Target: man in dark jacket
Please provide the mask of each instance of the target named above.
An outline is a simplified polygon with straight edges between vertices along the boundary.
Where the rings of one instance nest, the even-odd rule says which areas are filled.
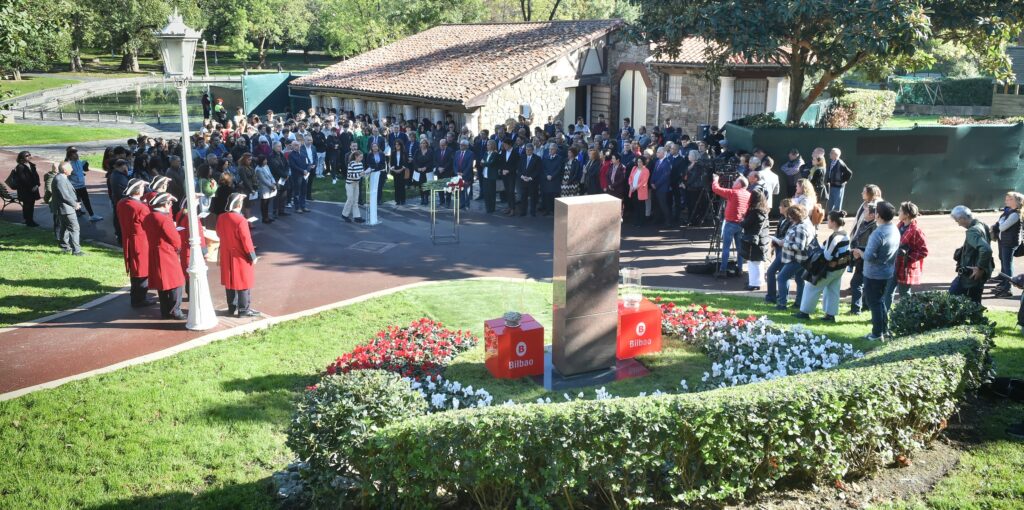
[[[852,177],[852,172],[841,158],[841,150],[838,148],[831,148],[830,157],[826,180],[829,188],[829,195],[828,201],[829,211],[837,211],[842,209],[842,204],[844,196],[845,186]]]
[[[116,204],[123,196],[129,180],[128,171],[128,162],[123,159],[117,159],[112,166],[112,170],[107,177],[108,197],[110,200],[114,218],[114,223],[115,234],[118,244],[122,244],[122,234],[116,212]],[[76,234],[77,232],[77,222],[76,224]]]
[[[454,150],[448,147],[448,143],[446,138],[442,138],[438,143],[438,148],[434,154],[434,173],[436,178],[440,180],[449,179],[454,176]],[[449,207],[451,204],[451,195],[444,192],[442,202],[443,207]]]
[[[542,168],[543,174],[541,184],[543,195],[543,215],[548,216],[553,214],[554,204],[555,197],[559,196],[563,178],[563,174],[565,166],[565,160],[559,151],[559,147],[555,144],[549,144],[548,153],[543,159],[542,164]]]
[[[499,180],[501,179],[503,186],[504,200],[506,204],[505,214],[510,216],[515,213],[516,205],[515,201],[516,197],[516,184],[518,180],[516,177],[519,165],[519,155],[516,149],[513,148],[511,139],[506,137],[501,142],[501,149],[498,155]]]
[[[516,178],[516,191],[519,216],[525,216],[529,207],[530,216],[536,216],[540,180],[542,175],[542,167],[541,158],[534,154],[534,148],[532,144],[525,144],[524,153],[519,162]]]

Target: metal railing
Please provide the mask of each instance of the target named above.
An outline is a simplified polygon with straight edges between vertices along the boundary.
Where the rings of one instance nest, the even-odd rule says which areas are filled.
[[[86,98],[117,93],[127,91],[136,87],[167,84],[172,83],[161,76],[146,76],[144,77],[119,78],[76,83],[34,92],[0,101],[0,106],[6,105],[13,110],[58,110],[64,105]],[[242,76],[211,76],[210,78],[198,77],[194,78],[191,83],[195,84],[212,83],[241,83]]]
[[[178,125],[180,121],[179,114],[162,115],[158,113],[151,115],[124,114],[116,112],[111,113],[91,112],[80,110],[73,112],[21,108],[17,109],[0,110],[3,115],[9,116],[16,120],[21,120],[67,122],[90,122],[120,124],[163,124]],[[189,113],[192,119],[202,119],[202,114]]]

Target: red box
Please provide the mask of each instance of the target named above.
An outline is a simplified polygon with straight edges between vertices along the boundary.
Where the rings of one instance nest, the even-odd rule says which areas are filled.
[[[514,328],[507,327],[503,318],[494,319],[485,321],[485,365],[494,378],[509,379],[517,379],[522,377],[544,374],[544,328],[528,314],[523,314],[519,326]]]
[[[645,298],[641,302],[638,309],[626,308],[621,300],[618,303],[618,314],[619,318],[616,353],[617,359],[621,360],[634,358],[639,355],[661,352],[662,326],[662,316],[660,308]]]

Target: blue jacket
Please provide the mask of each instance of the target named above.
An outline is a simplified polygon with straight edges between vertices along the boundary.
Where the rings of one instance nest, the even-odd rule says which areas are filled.
[[[466,150],[464,154],[460,150],[455,152],[452,159],[455,173],[461,176],[468,183],[473,183],[473,167],[475,159],[474,153],[470,150]]]
[[[864,277],[879,280],[887,280],[894,275],[896,255],[900,245],[900,235],[896,225],[891,223],[878,226],[869,238],[868,242],[863,254],[864,266]]]
[[[671,179],[672,168],[671,157],[666,157],[656,163],[653,170],[650,181],[651,186],[658,192],[669,192]]]
[[[546,154],[542,161],[543,172],[544,176],[541,182],[541,187],[544,192],[549,193],[557,193],[561,188],[563,178],[563,174],[565,166],[565,159],[560,155],[551,156],[550,154]],[[547,177],[551,177],[550,181]]]
[[[89,170],[87,161],[79,160],[69,162],[72,168],[72,172],[68,177],[69,182],[72,184],[73,188],[78,189],[84,188],[86,185],[84,172]]]
[[[301,149],[290,152],[288,156],[288,164],[290,171],[291,177],[303,177],[305,173],[309,170],[309,162],[306,156],[305,151]]]

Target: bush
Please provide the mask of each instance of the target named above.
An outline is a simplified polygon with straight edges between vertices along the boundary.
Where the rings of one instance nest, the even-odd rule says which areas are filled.
[[[896,103],[896,94],[891,91],[885,91],[858,89],[852,89],[849,93],[837,98],[833,104],[833,108],[840,111],[845,110],[845,115],[849,117],[847,127],[868,128],[881,128],[893,115]]]
[[[993,125],[1016,124],[1024,122],[1024,117],[1020,116],[1006,117],[960,117],[952,116],[950,117],[940,117],[937,122],[941,125],[953,126],[968,125]]]
[[[898,91],[897,103],[903,104],[966,106],[991,106],[993,95],[992,78],[976,78],[932,80],[911,80],[896,78],[890,81],[890,88]]]
[[[979,304],[975,303],[965,296],[952,295],[945,291],[927,291],[913,294],[909,297],[900,299],[894,306],[889,318],[891,332],[897,336],[909,335],[926,331],[964,325],[986,325],[990,323],[984,315],[985,308]]]
[[[467,331],[446,329],[442,323],[422,318],[405,327],[391,326],[381,331],[368,343],[357,346],[354,350],[339,357],[325,369],[327,374],[344,373],[354,370],[373,369],[381,369],[397,373],[403,376],[418,379],[438,376],[455,357],[478,344],[478,339]]]
[[[426,414],[428,405],[421,394],[411,388],[409,382],[396,374],[380,370],[359,370],[344,374],[325,376],[318,385],[309,387],[301,398],[287,433],[287,446],[309,465],[308,476],[314,499],[335,500],[354,484],[353,456],[364,449],[363,443],[379,429],[389,424]]]
[[[784,127],[784,122],[780,120],[772,113],[763,113],[748,116],[732,121],[736,125],[753,128],[778,127]]]
[[[813,481],[840,484],[843,477],[868,473],[919,448],[941,431],[966,391],[976,388],[987,367],[988,337],[972,329],[956,329],[894,340],[860,359],[833,369],[755,384],[700,393],[551,404],[503,406],[435,414],[399,422],[371,433],[353,460],[362,475],[361,503],[370,507],[435,507],[443,504],[497,508],[599,507],[701,504],[734,500],[789,482]]]

